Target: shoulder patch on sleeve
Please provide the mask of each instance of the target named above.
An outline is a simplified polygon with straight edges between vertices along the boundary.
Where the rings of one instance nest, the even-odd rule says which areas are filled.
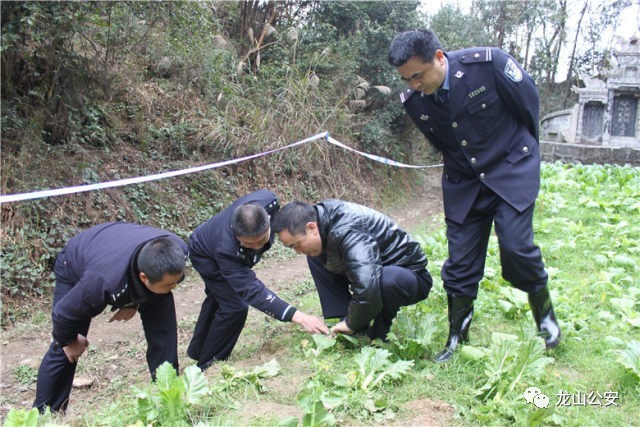
[[[399,94],[401,101],[404,104],[412,95],[415,91],[415,90],[410,88],[406,88]]]
[[[504,70],[505,75],[511,80],[517,83],[518,82],[522,81],[523,73],[519,66],[512,58],[508,58]]]
[[[460,62],[467,64],[477,63],[492,62],[492,53],[491,48],[487,47],[488,48],[479,48],[466,51],[460,58]]]

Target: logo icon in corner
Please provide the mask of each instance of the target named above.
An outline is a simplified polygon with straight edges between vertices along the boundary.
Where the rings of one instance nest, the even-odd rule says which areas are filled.
[[[527,402],[527,403],[532,404],[536,407],[540,409],[547,408],[549,405],[549,397],[542,393],[540,389],[536,387],[529,387],[524,391],[523,396]]]

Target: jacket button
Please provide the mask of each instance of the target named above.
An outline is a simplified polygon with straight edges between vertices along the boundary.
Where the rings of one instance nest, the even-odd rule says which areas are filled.
[[[468,144],[467,140],[462,140],[461,142],[461,146],[464,147],[466,147]]]
[[[485,179],[485,175],[486,177],[485,173],[480,173],[479,177],[481,180]]]
[[[477,159],[474,157],[473,156],[470,160],[470,161],[472,164],[476,164],[477,163]]]
[[[454,122],[451,124],[452,128],[457,128],[458,126],[457,122]]]
[[[529,149],[527,146],[524,146],[522,149],[523,152],[526,153],[530,150]]]
[[[482,103],[481,106],[481,108],[485,109],[487,107],[486,103]]]

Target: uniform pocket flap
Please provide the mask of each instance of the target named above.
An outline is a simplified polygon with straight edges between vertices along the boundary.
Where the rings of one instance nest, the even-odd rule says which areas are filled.
[[[530,156],[532,152],[531,148],[526,145],[521,145],[515,148],[507,155],[506,160],[510,163],[516,163],[522,159]]]
[[[467,108],[470,114],[474,114],[487,108],[493,104],[497,100],[498,96],[496,92],[490,92],[482,96],[474,99],[470,102]]]

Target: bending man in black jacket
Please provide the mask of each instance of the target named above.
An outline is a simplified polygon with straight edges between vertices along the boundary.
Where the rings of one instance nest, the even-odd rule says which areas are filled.
[[[147,226],[125,223],[105,223],[91,228],[70,239],[58,256],[54,268],[56,283],[54,292],[52,317],[53,327],[53,341],[39,368],[34,406],[43,413],[48,406],[52,411],[66,411],[78,360],[89,345],[87,335],[92,318],[101,313],[107,305],[112,305],[112,311],[118,310],[110,320],[129,320],[139,310],[147,342],[147,363],[153,378],[158,366],[168,360],[178,371],[176,315],[173,296],[171,292],[184,277],[187,247],[179,237],[169,232]]]
[[[357,204],[338,200],[327,200],[313,206],[300,202],[289,203],[278,213],[272,227],[283,244],[299,253],[306,254],[309,266],[319,294],[324,317],[343,319],[331,329],[332,335],[342,333],[350,335],[358,331],[365,331],[370,338],[384,340],[400,307],[413,304],[428,297],[432,284],[432,278],[426,269],[427,259],[419,244],[389,218],[374,210]]]
[[[197,366],[204,370],[217,360],[224,360],[229,357],[242,331],[247,317],[249,305],[281,321],[289,321],[300,324],[307,332],[325,334],[329,332],[323,320],[318,317],[307,315],[281,299],[258,279],[252,267],[259,262],[263,253],[270,249],[274,238],[270,226],[271,218],[279,208],[277,196],[269,190],[258,190],[240,198],[222,212],[197,227],[189,241],[191,263],[204,280],[206,297],[203,303],[187,353],[193,359],[197,360]]]

